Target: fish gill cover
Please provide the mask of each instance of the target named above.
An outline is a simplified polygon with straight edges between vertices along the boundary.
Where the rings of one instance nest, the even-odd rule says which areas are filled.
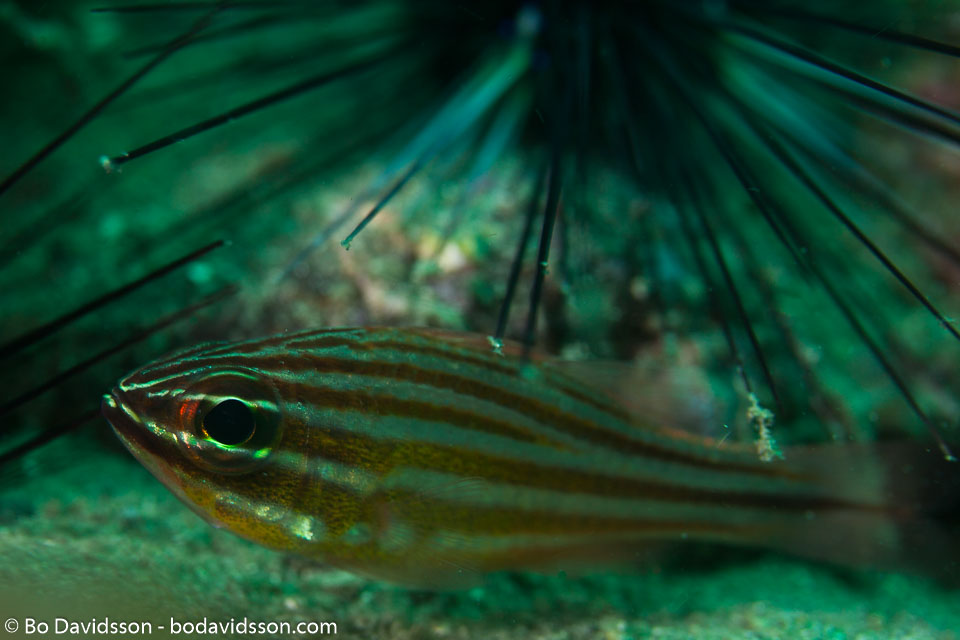
[[[419,594],[276,556],[206,528],[128,461],[99,418],[99,397],[126,373],[172,350],[202,343],[326,326],[407,325],[457,329],[521,341],[567,359],[631,361],[670,400],[649,409],[705,436],[756,445],[759,457],[776,458],[789,445],[910,440],[948,459],[958,444],[958,223],[953,213],[958,165],[957,32],[960,6],[953,3],[635,2],[384,2],[206,2],[102,6],[73,2],[11,2],[0,8],[5,73],[0,166],[0,317],[2,486],[0,513],[4,614],[23,620],[38,589],[63,595],[71,605],[44,615],[137,617],[162,612],[227,619],[248,610],[277,619],[335,618],[345,629],[396,636],[547,633],[561,626],[574,637],[643,635],[659,625],[679,637],[782,625],[822,631],[929,634],[956,627],[956,591],[896,574],[846,574],[778,557],[744,556],[711,548],[658,558],[623,577],[504,576],[466,594]],[[516,624],[494,621],[507,610]]]

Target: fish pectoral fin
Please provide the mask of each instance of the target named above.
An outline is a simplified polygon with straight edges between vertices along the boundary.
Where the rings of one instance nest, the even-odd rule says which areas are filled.
[[[446,478],[425,482],[421,486],[410,493],[407,499],[408,502],[430,502],[473,503],[477,497],[481,496],[490,491],[490,483],[485,478],[474,476],[468,476],[451,480]]]
[[[385,479],[383,488],[370,496],[367,508],[380,561],[363,568],[364,573],[420,586],[436,588],[460,588],[478,584],[486,572],[478,565],[475,538],[467,532],[449,528],[448,510],[461,508],[489,489],[489,483],[481,478],[468,477],[451,480],[418,476],[415,484],[411,484],[412,475],[405,476],[399,471]]]

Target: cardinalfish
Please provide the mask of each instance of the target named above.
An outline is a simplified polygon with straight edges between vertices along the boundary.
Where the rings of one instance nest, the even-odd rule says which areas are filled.
[[[788,450],[784,460],[761,462],[754,451],[675,429],[647,424],[642,409],[618,396],[607,376],[537,357],[525,357],[515,344],[492,350],[487,338],[469,334],[421,329],[363,328],[310,331],[230,344],[203,345],[153,363],[127,376],[103,399],[103,412],[131,453],[184,502],[209,522],[265,546],[319,558],[344,569],[402,583],[430,586],[458,585],[491,571],[580,569],[629,562],[659,543],[688,539],[767,547],[845,563],[868,563],[897,553],[900,511],[889,503],[887,481],[881,465],[868,455],[833,455],[844,447]]]

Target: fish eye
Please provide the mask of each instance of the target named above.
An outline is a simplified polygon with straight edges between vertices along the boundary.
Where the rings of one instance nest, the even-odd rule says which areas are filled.
[[[256,419],[252,410],[247,404],[237,398],[230,398],[215,405],[202,419],[202,431],[207,437],[224,446],[237,446],[249,441],[256,431]]]
[[[178,425],[177,434],[184,453],[197,465],[210,471],[227,474],[247,473],[262,466],[271,455],[282,435],[281,403],[276,388],[270,381],[254,371],[230,368],[208,370],[192,379],[180,395],[181,401],[175,418]]]

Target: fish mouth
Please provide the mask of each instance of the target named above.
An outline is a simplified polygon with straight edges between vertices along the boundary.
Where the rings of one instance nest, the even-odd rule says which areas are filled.
[[[162,483],[178,495],[182,493],[175,469],[177,460],[176,451],[153,432],[131,407],[124,392],[118,386],[102,396],[101,413],[111,426],[113,430],[128,452]]]
[[[119,388],[115,388],[103,395],[101,403],[101,413],[110,425],[115,433],[128,450],[138,457],[140,453],[148,443],[144,441],[145,431],[143,423],[125,400],[125,395]]]
[[[136,417],[127,407],[123,400],[122,392],[117,388],[115,388],[102,396],[101,409],[101,413],[119,436],[123,437],[123,432],[127,431],[131,423],[138,425],[139,421]]]

